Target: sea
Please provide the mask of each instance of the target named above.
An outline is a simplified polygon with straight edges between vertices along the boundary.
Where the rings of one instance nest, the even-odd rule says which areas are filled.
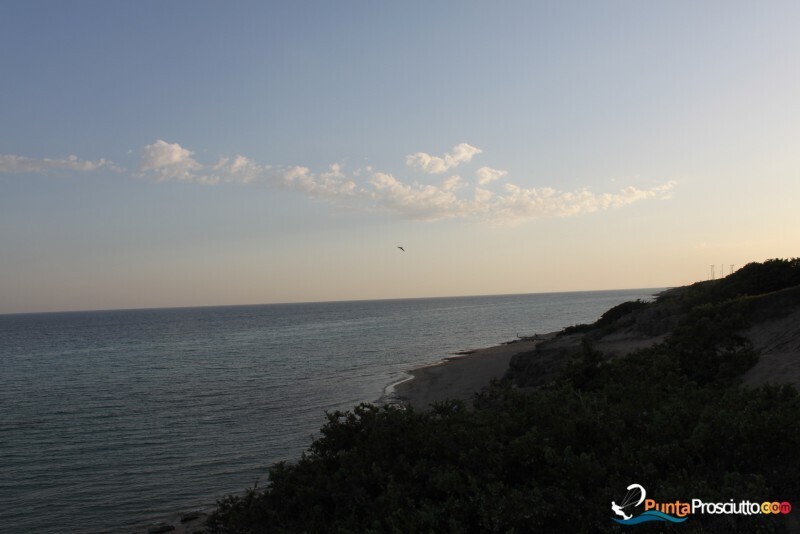
[[[351,409],[362,402],[384,403],[393,401],[393,385],[409,377],[408,371],[442,360],[464,350],[491,346],[523,336],[555,331],[571,325],[596,321],[605,310],[628,300],[651,299],[660,289],[626,290],[344,302],[0,315],[0,528],[5,532],[142,532],[155,523],[195,509],[212,509],[217,499],[268,482],[268,467],[276,462],[297,460],[317,434],[328,412]]]

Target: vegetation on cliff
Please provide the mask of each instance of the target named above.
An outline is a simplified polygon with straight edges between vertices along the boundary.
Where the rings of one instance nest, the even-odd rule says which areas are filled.
[[[469,411],[461,402],[446,402],[425,412],[397,406],[362,405],[349,412],[329,414],[320,436],[298,462],[272,466],[268,487],[223,499],[207,524],[212,532],[611,532],[619,529],[611,519],[610,501],[621,499],[629,483],[638,482],[661,503],[696,498],[717,502],[733,500],[785,501],[800,493],[800,465],[795,458],[800,446],[800,396],[793,385],[740,386],[740,378],[759,358],[741,332],[753,321],[799,307],[800,260],[773,260],[747,266],[725,279],[667,291],[652,303],[632,303],[610,310],[596,324],[583,327],[584,343],[553,382],[521,392],[511,382],[493,385]],[[621,358],[607,359],[592,346],[593,334],[638,322],[643,329],[671,328],[663,342]],[[679,527],[683,532],[782,531],[786,526],[786,516],[703,516],[694,516]]]

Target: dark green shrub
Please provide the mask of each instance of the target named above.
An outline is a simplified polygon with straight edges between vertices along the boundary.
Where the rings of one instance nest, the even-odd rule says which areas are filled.
[[[459,402],[446,402],[424,412],[402,407],[361,405],[348,412],[333,412],[306,453],[295,464],[278,463],[270,469],[268,487],[221,500],[206,524],[212,533],[315,532],[619,532],[611,519],[610,504],[630,482],[640,482],[662,502],[695,498],[718,502],[733,499],[790,499],[800,493],[800,395],[792,385],[741,388],[737,380],[758,358],[740,333],[765,306],[777,301],[787,310],[797,301],[785,284],[798,283],[799,260],[773,260],[763,265],[748,266],[717,284],[704,283],[666,293],[656,305],[674,311],[676,327],[666,342],[609,362],[587,341],[556,381],[524,394],[505,384],[496,384],[471,411]],[[671,530],[662,524],[636,527],[640,532],[780,532],[787,524],[776,517],[697,516]],[[650,304],[640,302],[621,305],[603,315],[606,327]],[[763,297],[760,292],[780,290],[787,294]]]

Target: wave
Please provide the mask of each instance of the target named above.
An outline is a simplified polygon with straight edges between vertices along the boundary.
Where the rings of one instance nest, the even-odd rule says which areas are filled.
[[[620,520],[615,518],[611,518],[619,524],[628,525],[634,525],[636,524],[654,521],[663,521],[675,523],[681,523],[687,520],[687,518],[677,518],[661,512],[652,510],[654,511],[648,511],[638,516],[625,520]]]

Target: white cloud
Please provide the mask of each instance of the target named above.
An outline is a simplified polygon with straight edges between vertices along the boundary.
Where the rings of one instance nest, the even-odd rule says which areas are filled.
[[[221,183],[219,182],[249,184],[260,178],[269,167],[262,166],[247,158],[241,155],[238,155],[233,158],[221,158],[212,168],[212,174],[210,183]]]
[[[341,165],[337,163],[330,165],[328,173],[323,173],[322,176],[329,178],[343,178],[344,176]]]
[[[570,192],[564,192],[549,188],[524,188],[511,184],[506,184],[504,194],[494,195],[490,198],[484,197],[481,202],[489,208],[485,211],[493,221],[503,223],[517,223],[525,220],[550,217],[567,217],[604,210],[618,208],[646,199],[657,198],[669,198],[670,192],[675,187],[675,182],[670,182],[644,191],[634,187],[627,187],[616,193],[595,194],[586,188]]]
[[[0,173],[43,173],[52,170],[69,170],[83,172],[89,172],[101,169],[111,170],[117,172],[121,170],[110,161],[103,159],[97,161],[81,160],[74,155],[71,155],[65,159],[53,159],[47,158],[39,159],[13,155],[0,155]]]
[[[284,184],[290,187],[307,191],[311,191],[315,186],[315,181],[311,172],[307,167],[301,167],[293,167],[283,172],[283,176],[282,176]]]
[[[302,191],[313,197],[332,199],[350,198],[357,193],[357,187],[355,182],[344,175],[339,164],[332,164],[327,172],[316,175],[306,167],[291,167],[281,173],[281,180],[284,185],[290,188]]]
[[[384,208],[393,211],[406,218],[430,221],[451,218],[474,218],[488,220],[496,224],[515,224],[528,220],[555,217],[569,217],[603,210],[619,208],[642,200],[654,198],[667,198],[675,184],[672,182],[646,190],[628,187],[617,193],[594,194],[588,189],[564,192],[549,188],[525,188],[512,184],[506,184],[502,193],[475,186],[471,196],[458,197],[446,179],[442,187],[404,183],[389,174],[375,173],[369,183],[374,188],[370,198]]]
[[[410,184],[404,184],[391,175],[383,173],[374,173],[370,181],[374,189],[370,197],[382,206],[409,218],[427,220],[435,220],[466,215],[465,202],[458,199],[452,191],[431,185]]]
[[[442,189],[446,191],[455,191],[467,186],[466,185],[459,175],[453,175],[443,181]]]
[[[142,148],[139,172],[129,174],[136,177],[149,176],[159,181],[174,180],[209,185],[227,183],[250,184],[260,181],[298,191],[307,196],[343,207],[368,210],[383,209],[404,218],[430,221],[451,218],[467,218],[489,221],[496,224],[512,224],[538,218],[575,216],[604,210],[617,209],[638,202],[654,198],[669,199],[676,184],[672,181],[647,190],[630,186],[613,193],[595,193],[587,188],[570,191],[559,191],[552,188],[527,188],[506,182],[494,192],[484,186],[507,176],[506,171],[483,167],[475,171],[478,184],[469,184],[458,175],[448,176],[437,185],[410,182],[367,166],[347,172],[340,163],[331,164],[324,172],[315,172],[304,166],[275,168],[260,164],[242,155],[221,158],[214,164],[205,166],[193,158],[194,153],[178,144],[159,140]],[[12,155],[0,155],[0,172],[45,172],[54,168],[88,173],[102,168],[122,171],[107,160],[90,161],[71,156],[65,159],[35,159]],[[430,173],[438,173],[467,161],[481,151],[463,142],[441,158],[419,153],[408,157],[407,163]]]
[[[369,165],[366,166],[362,168],[358,168],[351,172],[351,175],[355,177],[359,177],[363,174],[371,174],[374,170],[373,166]]]
[[[476,186],[474,193],[474,201],[477,208],[479,208],[478,211],[486,211],[494,195],[492,191],[477,187]]]
[[[476,171],[476,175],[478,178],[478,183],[481,185],[485,185],[492,182],[497,180],[507,175],[508,173],[507,171],[492,169],[488,167],[481,167]]]
[[[411,167],[415,167],[427,173],[434,174],[444,173],[448,170],[461,164],[471,161],[472,157],[483,151],[466,143],[462,143],[453,147],[451,154],[449,152],[442,157],[432,156],[424,152],[420,152],[406,156],[406,164]]]
[[[158,181],[164,181],[174,179],[181,181],[196,181],[200,177],[195,171],[202,169],[202,165],[192,158],[193,153],[176,143],[172,144],[158,139],[156,142],[143,148],[140,169],[144,173],[155,176]]]
[[[210,185],[216,185],[222,183],[232,183],[249,184],[261,178],[270,167],[261,165],[242,155],[237,155],[233,157],[222,157],[214,164],[207,168],[192,157],[195,154],[177,143],[169,143],[159,140],[154,143],[143,147],[140,165],[140,176],[150,176],[159,181],[175,180]]]

